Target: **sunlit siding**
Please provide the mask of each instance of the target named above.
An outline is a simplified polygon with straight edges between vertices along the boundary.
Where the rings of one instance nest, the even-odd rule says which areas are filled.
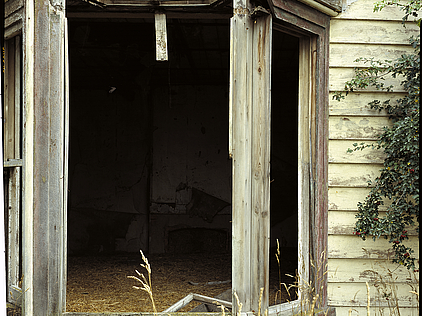
[[[350,154],[346,152],[348,148],[352,148],[354,143],[373,142],[384,126],[390,124],[386,113],[371,110],[367,103],[375,99],[398,99],[404,94],[399,88],[393,94],[370,90],[354,93],[341,102],[330,99],[329,112],[329,190],[328,273],[328,304],[336,308],[337,315],[348,315],[351,308],[353,315],[365,315],[368,300],[366,282],[370,285],[370,295],[371,314],[377,313],[384,306],[384,314],[389,315],[388,304],[392,299],[388,301],[378,292],[374,282],[377,273],[388,282],[388,270],[395,270],[393,276],[397,284],[392,294],[398,296],[401,315],[419,315],[416,296],[408,291],[413,290],[409,284],[409,270],[389,262],[393,254],[389,243],[383,239],[376,242],[369,240],[364,242],[352,234],[358,202],[363,200],[368,193],[367,182],[377,176],[382,166],[383,153],[369,149]],[[397,9],[387,8],[378,13],[373,12],[373,0],[359,0],[344,6],[343,11],[338,17],[332,19],[330,38],[330,94],[343,88],[345,82],[353,76],[353,67],[363,65],[353,62],[359,57],[375,57],[382,60],[391,60],[404,53],[411,52],[412,48],[408,43],[409,35],[419,32],[418,28],[410,23],[404,28],[401,23],[402,12]],[[419,245],[415,230],[409,228],[409,233],[414,236],[406,243],[418,251]],[[391,79],[386,82],[398,83],[398,79]]]

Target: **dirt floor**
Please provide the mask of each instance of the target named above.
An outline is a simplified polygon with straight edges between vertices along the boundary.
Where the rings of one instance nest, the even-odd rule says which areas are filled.
[[[139,282],[126,277],[131,275],[136,276],[135,269],[142,273],[148,278],[147,272],[139,263],[143,263],[140,254],[123,254],[114,256],[78,257],[68,257],[68,274],[66,311],[71,312],[141,312],[152,311],[151,300],[146,292],[133,288],[132,285],[141,286]],[[203,254],[173,255],[167,254],[165,255],[147,255],[152,271],[152,284],[153,294],[157,311],[161,312],[189,294],[194,293],[214,297],[231,288],[231,282],[211,285],[206,282],[227,281],[231,280],[231,254]],[[272,269],[270,280],[270,305],[274,305],[274,299],[278,281],[278,269]],[[180,311],[188,311],[200,303],[192,302]],[[287,300],[286,292],[284,290],[283,301]]]

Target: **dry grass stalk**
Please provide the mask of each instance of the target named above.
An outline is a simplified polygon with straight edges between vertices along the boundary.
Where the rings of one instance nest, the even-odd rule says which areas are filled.
[[[368,282],[366,282],[367,294],[367,316],[370,316],[370,290]]]
[[[151,268],[147,258],[146,258],[143,253],[141,249],[140,252],[143,260],[145,264],[139,264],[147,270],[148,274],[148,282],[144,275],[137,270],[134,271],[141,277],[139,278],[135,276],[128,276],[128,278],[132,278],[132,279],[136,280],[142,284],[142,287],[134,286],[132,287],[136,289],[142,290],[148,293],[149,296],[152,303],[154,313],[157,313],[152,291],[151,272]]]
[[[240,303],[240,301],[236,292],[234,292],[234,295],[236,299],[237,309],[237,316],[241,316],[242,303]]]
[[[262,299],[264,288],[262,288],[264,287],[260,288],[260,293],[258,307],[258,316],[262,315],[261,314],[261,311]]]

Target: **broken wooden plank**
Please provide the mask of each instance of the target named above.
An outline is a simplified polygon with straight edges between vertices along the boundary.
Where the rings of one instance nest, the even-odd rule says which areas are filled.
[[[159,61],[168,61],[167,35],[166,21],[166,17],[165,13],[160,12],[156,12],[155,15],[155,21],[156,43],[156,60]]]
[[[190,303],[193,299],[193,293],[190,293],[185,297],[180,300],[162,312],[165,313],[176,312]]]
[[[223,306],[231,309],[232,307],[232,303],[227,301],[215,298],[208,297],[203,295],[195,294],[193,294],[193,300],[198,301],[204,303],[218,305],[223,305]]]
[[[213,298],[198,294],[190,293],[185,297],[174,304],[165,310],[164,309],[163,313],[167,313],[176,312],[181,309],[187,305],[192,301],[198,301],[204,303],[218,305],[216,304],[223,305],[226,307],[231,309],[232,307],[232,303],[227,301],[215,298]]]

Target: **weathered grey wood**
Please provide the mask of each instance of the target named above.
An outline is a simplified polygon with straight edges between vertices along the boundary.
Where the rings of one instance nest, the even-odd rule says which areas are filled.
[[[232,303],[227,301],[215,298],[208,297],[203,295],[193,293],[193,299],[194,301],[198,301],[204,303],[217,305],[224,305],[224,307],[232,309]]]
[[[231,152],[233,160],[233,262],[233,294],[236,293],[242,305],[242,311],[258,310],[260,293],[263,287],[261,310],[262,315],[268,306],[269,276],[269,198],[270,122],[271,35],[272,29],[272,20],[270,15],[264,11],[253,17],[250,1],[234,1],[234,15],[231,21],[231,99],[230,103],[231,113],[230,123],[231,137]],[[234,295],[232,301],[235,310],[238,304]]]
[[[8,230],[7,247],[7,277],[8,287],[7,296],[9,303],[14,300],[12,287],[18,288],[20,277],[19,269],[20,267],[20,225],[21,203],[21,171],[22,161],[20,158],[21,133],[20,126],[20,109],[21,105],[20,96],[21,77],[20,72],[20,64],[21,44],[20,37],[17,36],[5,42],[5,106],[4,104],[5,112],[4,116],[5,124],[4,159],[4,166],[9,167],[8,173],[8,200],[5,202],[7,206],[7,218],[8,222],[7,226]]]
[[[193,293],[190,293],[185,297],[180,300],[165,310],[164,309],[163,313],[176,312],[190,303],[193,299]]]
[[[9,0],[4,3],[4,17],[7,17],[12,14],[18,10],[23,7],[24,0]]]
[[[3,167],[22,167],[23,163],[23,160],[21,159],[9,159],[8,161],[4,161],[3,163]]]
[[[290,1],[286,0],[272,0],[273,6],[283,10],[285,12],[287,12],[300,18],[318,25],[323,27],[327,27],[327,22],[326,15],[321,12],[315,10],[311,10],[304,4]]]
[[[61,300],[64,307],[67,300],[66,299],[67,269],[67,240],[68,196],[68,172],[69,150],[69,118],[70,120],[69,111],[70,107],[69,98],[70,91],[69,70],[69,60],[68,39],[69,41],[68,32],[68,22],[66,18],[64,21],[64,49],[63,53],[64,69],[64,103],[64,137],[63,135],[64,143],[63,145],[64,149],[63,173],[62,177],[63,189],[63,238],[61,262],[61,276],[63,287],[61,294]]]
[[[19,287],[12,285],[10,286],[9,287],[9,291],[8,295],[10,295],[10,298],[7,300],[16,306],[22,307],[22,289],[19,288]]]
[[[156,45],[156,60],[159,61],[168,61],[167,33],[166,18],[166,14],[161,12],[156,12],[155,15],[155,23]]]
[[[243,306],[241,311],[250,311],[252,307],[251,298],[253,294],[251,287],[251,260],[259,260],[251,257],[251,215],[252,211],[251,198],[251,190],[252,172],[251,168],[252,138],[252,75],[252,69],[253,21],[250,15],[252,9],[250,1],[244,0],[237,1],[233,0],[233,16],[231,20],[232,43],[231,47],[233,56],[231,69],[232,73],[231,81],[232,91],[232,157],[233,161],[232,166],[232,248],[232,269],[233,313],[237,314],[237,301],[235,293]]]
[[[34,46],[34,10],[33,1],[29,0],[24,0],[26,13],[24,18],[23,31],[23,91],[24,89],[23,98],[24,110],[23,121],[24,131],[23,154],[24,159],[23,174],[23,196],[22,237],[22,252],[26,254],[22,259],[22,269],[25,276],[22,286],[25,290],[22,310],[25,315],[34,315],[33,300],[33,295],[34,291],[33,284],[33,278],[34,274],[33,265],[34,260],[33,233],[33,224],[34,220],[33,213],[33,191],[34,185],[33,180],[34,176],[33,172],[34,128],[34,89],[34,70],[33,72],[35,55]]]
[[[232,308],[232,303],[224,300],[209,297],[193,293],[190,293],[185,297],[180,300],[162,312],[163,313],[171,313],[179,311],[181,309],[187,305],[192,301],[198,301],[203,303],[212,304],[218,304],[223,305],[228,308]]]
[[[8,208],[8,242],[7,246],[8,262],[8,284],[9,288],[8,295],[8,300],[13,302],[13,293],[11,287],[13,286],[18,287],[19,281],[20,253],[20,195],[21,187],[20,183],[21,175],[21,167],[16,167],[9,170],[8,197],[8,201],[6,201]]]
[[[309,280],[310,229],[310,206],[311,194],[310,190],[311,154],[310,149],[312,145],[310,137],[312,119],[310,118],[312,104],[310,88],[312,81],[316,80],[311,77],[311,49],[309,37],[302,37],[299,42],[299,79],[298,114],[298,208],[298,273],[302,282],[306,284]],[[299,292],[299,298],[303,294]]]
[[[62,314],[65,316],[200,316],[205,314],[202,312],[159,312],[155,313],[151,312],[109,312],[94,313],[76,312],[66,312]],[[207,312],[206,315],[209,316],[221,316],[221,312],[215,313],[217,312]],[[230,316],[233,314],[225,311],[225,315]]]
[[[22,8],[20,9],[9,16],[4,20],[4,26],[5,28],[9,28],[11,26],[16,23],[21,22],[24,14],[24,9]]]
[[[22,20],[21,20],[13,24],[5,29],[4,33],[4,37],[5,39],[9,39],[17,35],[21,34],[22,30],[22,24],[23,26]]]
[[[14,43],[14,71],[15,75],[14,86],[14,129],[14,159],[21,159],[21,84],[22,86],[21,79],[21,44],[22,46],[21,36],[16,36]]]
[[[251,198],[252,214],[251,232],[252,236],[251,251],[251,284],[252,294],[251,301],[252,310],[258,311],[261,299],[261,316],[267,311],[269,298],[269,257],[270,235],[270,160],[271,138],[271,59],[272,37],[272,16],[264,13],[255,19],[253,34],[253,63],[252,76],[253,86],[252,115],[252,179],[252,194]],[[260,290],[263,289],[262,297],[260,297]]]
[[[25,179],[24,249],[25,253],[24,272],[24,313],[30,315],[53,315],[60,314],[64,308],[62,293],[64,289],[62,263],[64,237],[63,200],[63,152],[64,92],[63,88],[64,76],[64,36],[64,3],[57,1],[27,1],[24,33],[26,50],[24,54],[26,123]]]
[[[15,156],[15,130],[15,107],[16,79],[15,57],[16,59],[15,46],[15,37],[5,42],[5,84],[4,91],[5,95],[4,114],[4,161],[11,159],[20,158]]]

